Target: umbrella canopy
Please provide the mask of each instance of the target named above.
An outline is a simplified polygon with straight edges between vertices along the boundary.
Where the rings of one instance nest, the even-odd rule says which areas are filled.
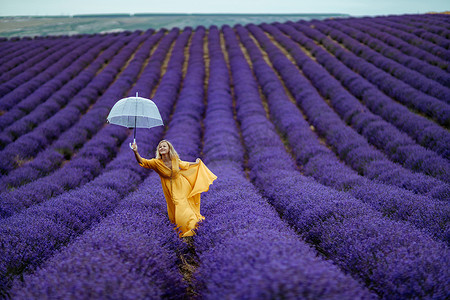
[[[107,118],[107,123],[123,126],[129,128],[134,128],[134,143],[136,136],[136,128],[152,128],[152,127],[164,125],[158,109],[155,103],[149,99],[139,97],[137,92],[135,97],[124,98],[118,101],[112,108]]]
[[[149,99],[144,98],[136,96],[137,97],[130,97],[119,100],[112,108],[107,118],[109,123],[131,128],[152,128],[152,127],[164,125],[157,107],[154,102]]]

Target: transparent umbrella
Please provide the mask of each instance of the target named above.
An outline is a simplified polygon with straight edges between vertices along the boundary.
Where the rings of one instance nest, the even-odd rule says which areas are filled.
[[[152,100],[140,97],[139,98],[137,92],[135,97],[129,97],[119,100],[112,108],[107,118],[107,123],[123,126],[129,128],[134,128],[134,143],[136,140],[136,128],[149,128],[164,125],[158,109],[156,105]]]

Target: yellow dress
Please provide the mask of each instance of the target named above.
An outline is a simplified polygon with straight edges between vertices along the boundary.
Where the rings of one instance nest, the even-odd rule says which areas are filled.
[[[200,213],[200,194],[209,190],[209,187],[217,177],[206,166],[201,160],[198,164],[190,165],[189,162],[182,161],[177,157],[172,157],[172,169],[166,166],[162,159],[141,159],[144,161],[140,165],[145,168],[153,169],[159,174],[161,181],[163,190],[167,204],[168,217],[171,222],[177,225],[180,237],[191,236],[195,234],[193,230],[197,227],[198,222],[205,219]]]

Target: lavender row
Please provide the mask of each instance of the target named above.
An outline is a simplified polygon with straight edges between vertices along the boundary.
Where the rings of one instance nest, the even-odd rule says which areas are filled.
[[[323,44],[332,53],[350,68],[361,74],[364,78],[376,86],[387,95],[398,101],[406,106],[416,110],[434,119],[442,126],[450,126],[450,109],[448,104],[443,102],[438,99],[448,102],[450,101],[448,88],[443,87],[439,84],[421,75],[414,71],[410,71],[399,64],[383,56],[336,30],[330,29],[321,24],[315,23],[315,27],[319,31],[311,31],[311,37]],[[342,43],[351,51],[358,54],[358,56],[346,50],[330,39],[325,37],[328,35]]]
[[[321,97],[318,93],[293,65],[288,63],[290,70],[283,70],[282,77],[297,102],[309,119],[311,123],[326,139],[328,144],[332,146],[341,159],[364,176],[377,181],[407,189],[417,193],[428,195],[440,199],[447,197],[448,185],[438,180],[419,173],[414,173],[392,162],[382,153],[374,148],[362,137],[346,125]],[[293,53],[295,61],[308,76],[316,76],[319,67],[298,49]],[[356,123],[364,121],[363,117],[368,115],[364,108],[356,109],[346,106],[349,114],[345,115],[346,110],[340,108],[341,113],[344,114],[346,119]],[[388,128],[384,122],[375,123],[366,129],[367,136],[371,136],[376,133],[379,125],[383,125]],[[349,102],[350,97],[345,98],[345,94],[336,93],[333,97],[333,102],[345,100],[344,104]],[[430,153],[421,149],[427,155],[417,158],[411,155],[410,160],[426,160],[431,162]],[[399,155],[403,153],[407,158],[410,153],[401,151],[402,145],[397,144]],[[322,76],[314,81],[321,81],[327,78]],[[363,127],[365,123],[361,122],[357,127]],[[366,121],[377,121],[373,117]],[[389,151],[397,151],[394,146]],[[396,141],[403,136],[397,135]],[[377,136],[384,138],[382,134]],[[403,137],[400,141],[406,141]],[[285,28],[280,25],[280,29]]]
[[[422,16],[406,16],[403,18],[399,18],[395,17],[388,19],[391,21],[412,26],[408,31],[412,33],[425,40],[427,40],[439,46],[448,50],[450,46],[450,42],[447,40],[450,36],[450,27],[448,26],[448,22],[443,22],[436,19],[432,20],[428,20]]]
[[[204,214],[207,219],[200,227],[194,243],[200,265],[194,274],[195,291],[204,299],[217,299],[224,295],[231,299],[294,299],[301,295],[306,298],[367,299],[376,299],[371,293],[354,279],[346,275],[333,264],[322,259],[285,224],[280,220],[276,211],[270,207],[243,175],[240,166],[233,162],[225,164],[210,163],[211,170],[221,178],[219,182],[214,184],[204,198],[203,205]]]
[[[223,29],[230,55],[230,60],[237,105],[237,116],[240,123],[249,158],[250,175],[256,185],[283,218],[308,242],[312,244],[342,269],[363,281],[369,289],[373,290],[381,297],[403,298],[418,297],[442,297],[446,292],[446,278],[448,278],[448,264],[443,257],[448,254],[444,245],[437,242],[408,224],[384,219],[380,214],[346,193],[337,192],[299,174],[294,163],[287,153],[272,124],[267,119],[261,101],[255,80],[241,52],[234,33],[229,27]]]
[[[426,62],[426,56],[420,59],[401,53],[405,48],[407,53],[411,53],[410,49],[414,47],[404,42],[399,39],[384,33],[378,31],[368,26],[364,26],[364,22],[324,22],[323,24],[343,32],[356,40],[363,43],[386,57],[394,60],[406,67],[422,74],[429,78],[428,83],[428,90],[423,87],[417,87],[415,88],[447,102],[450,102],[446,97],[449,92],[448,86],[450,86],[450,76],[444,69],[448,67],[448,63],[441,65],[443,69],[433,66]],[[371,52],[364,55],[373,60]],[[402,71],[398,68],[390,67],[396,72]],[[390,46],[383,41],[391,41]],[[340,34],[335,37],[341,39]],[[394,49],[395,48],[403,49],[402,51]],[[408,83],[412,86],[417,83]],[[347,44],[353,46],[353,42]],[[342,38],[345,42],[346,37]],[[363,48],[361,53],[364,53]],[[327,31],[331,33],[328,29]],[[414,73],[409,74],[414,75]]]
[[[73,62],[65,71],[43,85],[6,113],[0,116],[0,126],[3,130],[0,134],[0,147],[4,148],[8,144],[22,135],[28,132],[66,106],[69,101],[73,99],[76,94],[92,80],[96,73],[102,66],[101,61],[105,63],[106,59],[104,52],[115,41],[111,39],[106,39],[101,43],[97,44],[92,44],[88,51]]]
[[[1,172],[6,174],[18,167],[21,161],[35,157],[40,151],[44,150],[65,131],[78,121],[83,112],[95,101],[97,95],[103,92],[114,79],[114,75],[118,73],[120,69],[132,53],[133,48],[129,48],[124,51],[101,73],[84,88],[79,95],[71,99],[70,104],[56,114],[51,118],[39,124],[36,129],[22,136],[14,142],[9,144],[0,153],[1,160],[0,167]],[[87,114],[89,119],[81,126],[97,126],[92,132],[93,135],[98,129],[99,122],[102,123],[95,114],[96,110]],[[137,34],[131,37],[137,38],[133,45],[136,47],[145,37],[138,38]],[[108,51],[106,54],[110,55],[119,49],[112,47],[112,53]],[[94,70],[94,77],[97,70]],[[124,40],[129,40],[126,36]],[[38,107],[46,106],[43,104]]]
[[[231,87],[231,82],[229,76],[228,66],[224,56],[227,52],[223,50],[220,39],[221,33],[219,29],[215,26],[210,26],[207,41],[208,42],[209,72],[207,96],[207,105],[205,109],[204,128],[204,141],[203,152],[206,163],[212,162],[223,165],[231,164],[243,167],[245,150],[242,144],[240,133],[235,120]],[[223,180],[220,176],[217,182]]]
[[[56,51],[65,44],[73,42],[73,39],[64,39],[62,38],[58,40],[48,40],[50,41],[40,40],[32,42],[27,41],[26,44],[23,42],[10,42],[10,53],[5,54],[0,61],[0,71],[2,72],[0,78],[0,83],[3,84],[29,68],[32,67]]]
[[[41,39],[42,40],[37,40],[33,41],[24,39],[19,41],[14,41],[6,39],[7,40],[3,39],[0,42],[1,46],[0,53],[1,56],[0,61],[2,64],[6,62],[12,58],[14,53],[19,53],[20,55],[29,50],[33,48],[37,45],[43,43],[47,43]]]
[[[34,51],[32,50],[39,46],[44,49],[46,44],[48,45],[52,42],[48,43],[47,41],[33,41],[31,42],[27,40],[18,41],[14,42],[15,41],[1,40],[0,59],[0,70],[4,72],[8,71],[9,67],[7,69],[3,69],[3,65],[18,56],[22,55],[28,51]]]
[[[375,18],[373,19],[368,19],[369,25],[378,30],[381,30],[398,37],[412,45],[424,50],[446,61],[450,61],[450,51],[447,50],[431,42],[422,39],[413,34],[406,31],[405,26],[399,25],[394,22],[390,22],[388,19],[384,19]]]
[[[322,260],[283,223],[275,212],[257,192],[244,175],[241,163],[244,159],[244,150],[241,144],[237,127],[234,119],[227,67],[221,50],[218,30],[214,26],[209,29],[208,41],[210,62],[210,75],[208,87],[208,100],[205,120],[205,161],[218,178],[204,196],[202,209],[206,219],[199,228],[198,233],[193,242],[199,262],[199,266],[193,275],[194,292],[204,299],[215,299],[225,297],[231,299],[253,299],[296,298],[300,295],[307,298],[371,299],[371,295],[354,280],[329,263]]]
[[[95,132],[99,131],[89,142],[85,143],[82,149],[78,152],[76,157],[52,174],[23,186],[10,192],[5,192],[1,194],[6,200],[2,201],[2,215],[8,216],[27,207],[36,203],[40,203],[51,197],[84,184],[99,175],[108,162],[114,157],[118,146],[123,142],[127,135],[128,130],[124,127],[114,126],[107,126],[100,130],[105,122],[107,114],[116,101],[124,95],[136,78],[144,62],[143,54],[148,55],[148,48],[144,47],[141,54],[135,56],[123,73],[96,103],[83,120],[79,127],[74,129],[83,133],[80,137],[85,139],[89,131]],[[178,33],[173,30],[166,40],[152,58],[158,64],[148,63],[145,77],[150,81],[139,84],[140,89],[155,85],[159,76],[161,66],[159,62],[164,58],[171,43]],[[137,46],[145,40],[147,36],[141,36],[127,46],[128,55],[124,55],[122,64],[128,59]],[[150,45],[155,42],[150,38]],[[34,197],[28,197],[30,192]]]
[[[84,38],[71,43],[67,42],[62,44],[55,52],[31,68],[25,70],[17,76],[0,86],[0,95],[2,95],[2,100],[0,109],[4,110],[8,110],[22,99],[30,94],[44,83],[51,79],[56,75],[63,71],[70,64],[74,58],[66,55],[75,53],[81,56],[80,49],[83,45],[94,38]]]
[[[18,297],[34,297],[41,298],[74,296],[74,287],[83,286],[81,290],[77,289],[76,295],[81,298],[94,296],[130,299],[143,298],[182,298],[186,287],[177,269],[178,260],[175,254],[184,251],[185,246],[180,240],[166,216],[164,198],[161,190],[158,176],[153,173],[140,185],[138,190],[122,200],[114,212],[59,253],[51,258],[43,267],[34,274],[26,276],[23,285],[17,282],[11,294]],[[184,54],[184,48],[191,33],[191,29],[186,29],[177,40],[166,72],[154,98],[164,120],[168,119],[177,94],[173,89],[167,90],[166,86],[180,86]],[[152,153],[164,131],[160,129],[144,137],[139,138],[139,149],[141,153],[147,152]],[[122,150],[122,169],[139,169],[141,176],[150,172],[138,167],[127,145]],[[146,94],[150,91],[145,84],[148,73],[139,78],[140,91]],[[111,282],[115,282],[113,292],[110,287]],[[172,128],[173,120],[168,127]],[[181,128],[181,135],[185,128]]]
[[[87,183],[102,173],[105,166],[114,156],[117,151],[119,146],[127,137],[127,132],[124,128],[119,130],[107,128],[101,131],[82,148],[76,158],[71,160],[61,168],[47,176],[34,181],[11,191],[5,191],[0,194],[0,214],[1,218],[6,218],[34,205],[44,202],[49,199],[70,190]]]
[[[170,141],[176,149],[185,149],[179,153],[183,160],[193,162],[199,155],[201,151],[201,138],[202,134],[201,121],[204,109],[204,88],[205,68],[203,42],[205,34],[205,29],[202,25],[195,29],[195,32],[192,37],[189,52],[189,58],[188,67],[184,78],[183,87],[180,93],[172,123],[166,135],[166,139]]]
[[[435,20],[428,19],[425,15],[420,15],[412,16],[405,15],[407,16],[393,16],[389,18],[382,18],[378,17],[373,19],[380,21],[380,24],[386,24],[395,29],[399,30],[399,32],[405,32],[413,35],[409,37],[419,45],[422,38],[427,44],[433,44],[437,45],[442,48],[447,48],[447,43],[449,42],[444,42],[446,38],[446,33],[448,34],[449,29],[447,23],[440,21],[436,18],[432,18]],[[434,35],[435,38],[438,38],[438,42],[419,36],[424,30]],[[413,36],[419,37],[420,39],[414,40]],[[439,42],[443,42],[443,44],[439,46]]]
[[[175,233],[165,214],[165,206],[158,176],[154,173],[140,185],[138,190],[122,200],[113,213],[101,221],[99,225],[82,234],[75,242],[53,256],[40,268],[35,273],[24,276],[23,284],[17,280],[9,293],[13,299],[40,299],[71,298],[84,299],[95,298],[124,299],[181,299],[185,296],[186,284],[178,270],[179,260],[176,255],[185,246]]]
[[[444,181],[449,181],[450,166],[447,160],[438,155],[434,152],[418,145],[408,136],[380,117],[371,113],[350,93],[334,78],[324,69],[318,64],[312,60],[290,39],[283,35],[283,33],[274,27],[267,25],[262,25],[262,29],[271,33],[283,46],[287,47],[291,53],[295,53],[295,59],[300,66],[310,63],[311,68],[302,68],[303,72],[320,92],[323,97],[328,98],[335,111],[339,114],[342,119],[354,128],[373,145],[382,150],[392,160],[411,170],[435,177]],[[266,35],[256,26],[248,27],[269,50],[266,50],[274,57],[282,54],[268,39]],[[285,64],[292,65],[287,59],[280,58],[276,61],[282,64],[276,68],[282,69]],[[295,68],[291,67],[291,72],[295,72]]]
[[[430,72],[432,77],[436,77],[436,70],[441,76],[437,78],[428,78],[419,73],[426,71],[428,64],[422,63],[419,59],[414,61],[417,63],[416,70],[412,70],[400,63],[395,61],[393,57],[388,58],[360,42],[362,41],[353,37],[348,32],[357,32],[348,27],[344,27],[338,23],[328,22],[327,23],[313,22],[316,29],[340,43],[357,56],[362,58],[373,65],[400,80],[397,88],[407,88],[406,92],[412,97],[416,97],[420,96],[423,102],[430,102],[430,116],[436,115],[436,108],[431,105],[437,101],[436,107],[442,106],[445,111],[446,104],[438,102],[435,98],[439,99],[446,102],[450,102],[449,92],[450,81],[450,77],[447,72],[435,68]],[[365,37],[374,46],[378,46],[378,41],[367,35]],[[396,57],[402,58],[409,63],[413,60],[411,57],[401,54]],[[388,55],[393,56],[396,54],[394,49],[387,47],[390,51]],[[399,101],[406,102],[403,98],[392,92],[392,96],[399,98]],[[386,88],[385,93],[390,94]],[[365,35],[361,32],[360,35]],[[413,86],[416,90],[412,89]]]
[[[39,89],[41,85],[45,84],[52,79],[54,75],[49,76],[44,72],[36,72],[36,77],[29,79],[25,77],[24,84],[15,89],[10,93],[1,94],[1,103],[0,109],[6,112],[20,103],[30,95],[34,92]],[[72,64],[74,60],[86,52],[86,48],[81,50],[76,48],[71,48],[71,52],[66,49],[66,53],[70,53],[70,57],[65,57],[63,65],[58,70],[58,63],[55,64],[50,68],[54,71],[61,71]],[[27,75],[28,69],[24,70],[21,70],[19,77]],[[4,129],[8,124],[3,125],[3,120],[0,124],[0,129]],[[96,42],[92,40],[88,41],[92,46]],[[21,109],[25,110],[23,111],[30,112],[26,107]],[[38,55],[39,62],[42,63],[41,59]],[[50,52],[49,49],[43,53]]]
[[[89,38],[91,39],[79,40],[78,43],[73,42],[71,43],[62,41],[55,46],[38,55],[37,54],[38,63],[31,67],[20,70],[20,74],[2,85],[6,90],[0,93],[2,100],[0,105],[0,109],[7,111],[22,101],[26,97],[31,94],[43,84],[52,79],[55,75],[59,74],[76,59],[83,54],[88,49],[83,45],[90,42],[93,46],[96,42],[94,38]],[[42,55],[47,54],[48,52],[48,58],[43,59]],[[81,47],[86,48],[80,52]]]
[[[450,44],[446,36],[450,32],[448,26],[447,22],[442,22],[436,19],[434,20],[428,20],[423,18],[411,16],[407,16],[399,20],[396,16],[388,20],[397,23],[396,25],[401,26],[407,31],[421,38],[437,45],[445,49],[449,49]],[[435,32],[439,32],[441,34],[436,34]]]
[[[80,118],[85,111],[97,100],[98,95],[103,93],[111,83],[123,64],[128,58],[127,53],[131,50],[125,49],[123,53],[116,56],[101,73],[100,73],[63,109],[51,118],[38,127],[37,132],[41,130],[48,133],[56,132],[55,138],[59,134],[57,141],[40,153],[33,152],[29,155],[36,156],[33,160],[12,171],[0,179],[0,187],[3,191],[7,188],[14,188],[43,176],[47,175],[54,170],[65,160],[70,159],[74,152],[83,145],[85,141],[91,137],[97,132],[99,128],[95,128],[85,127],[89,124],[86,121],[91,115]],[[127,37],[123,37],[105,51],[98,60],[98,64],[103,64],[103,61],[112,58],[127,42],[131,41],[134,35]],[[85,72],[95,71],[95,62]],[[66,128],[70,128],[68,131],[64,132]],[[93,116],[94,120],[97,116]]]
[[[93,223],[97,222],[114,208],[124,196],[133,190],[142,179],[137,171],[127,168],[114,170],[103,174],[82,187],[52,198],[40,205],[36,205],[7,219],[0,220],[0,234],[4,246],[1,252],[0,267],[1,277],[0,290],[8,290],[13,279],[33,269],[55,253],[55,251],[63,246],[90,227]]]
[[[55,250],[59,248],[88,228],[92,223],[96,222],[113,208],[123,196],[118,190],[124,193],[134,189],[140,178],[133,172],[129,170],[115,170],[98,177],[81,188],[55,197],[40,205],[35,206],[10,218],[0,221],[1,227],[0,234],[4,245],[1,252],[0,268],[1,276],[0,290],[7,290],[11,282],[15,277],[37,266],[53,254]],[[114,174],[116,182],[108,180]]]
[[[443,27],[448,30],[450,30],[450,26],[448,24],[449,17],[445,14],[417,14],[419,15],[405,16],[406,19],[410,18],[409,17],[418,19],[421,22],[428,24],[439,24],[439,27]]]
[[[55,44],[55,42],[49,44],[42,41],[38,42],[31,44],[27,47],[20,48],[13,52],[12,54],[3,56],[1,56],[5,58],[0,61],[0,74],[2,74],[0,77],[0,84],[4,83],[31,67],[52,53],[50,45]]]
[[[380,91],[374,86],[365,80],[359,75],[349,69],[333,56],[316,45],[312,40],[305,36],[306,33],[313,36],[313,33],[309,33],[309,29],[304,27],[297,27],[297,24],[285,24],[276,26],[287,34],[293,40],[311,51],[319,63],[320,63],[355,96],[359,98],[370,110],[406,133],[417,141],[421,145],[436,152],[445,158],[450,158],[449,144],[450,146],[450,137],[447,131],[433,122],[411,112],[405,107],[397,103]]]
[[[0,88],[0,94],[2,98],[13,90],[17,87],[31,79],[35,76],[39,75],[42,70],[42,66],[47,67],[44,63],[50,64],[55,61],[53,61],[52,57],[57,58],[62,54],[61,49],[66,48],[66,53],[68,46],[72,45],[73,41],[67,40],[63,40],[56,42],[54,47],[44,48],[44,51],[34,53],[37,57],[37,63],[33,58],[33,63],[30,68],[30,66],[24,63],[17,66],[18,75],[9,79],[5,80],[1,83]],[[2,103],[1,109],[4,110],[10,108]]]
[[[320,143],[317,136],[311,131],[310,126],[304,119],[300,111],[289,99],[275,73],[268,64],[264,62],[261,52],[245,32],[241,32],[241,40],[246,47],[253,63],[253,69],[267,100],[272,120],[282,135],[287,137],[296,160],[306,175],[313,176],[316,180],[325,185],[341,191],[346,191],[356,198],[361,200],[393,220],[405,220],[426,231],[438,239],[450,242],[450,228],[448,224],[450,213],[450,206],[446,203],[439,201],[398,188],[370,181],[339,161],[331,150]],[[295,66],[283,55],[276,48],[262,32],[258,27],[249,25],[248,28],[253,34],[268,54],[273,66],[280,71],[285,70],[285,76],[290,73],[295,73]],[[268,25],[261,25],[261,28],[269,32],[284,45],[288,46],[290,40],[281,36],[281,32]],[[291,53],[295,52],[295,44],[288,48]],[[330,83],[330,79],[323,76],[325,82]],[[321,74],[316,69],[315,73]],[[298,80],[294,76],[293,80]]]
[[[161,82],[158,84],[158,88],[153,98],[152,99],[157,103],[167,102],[167,105],[158,105],[158,109],[160,112],[164,124],[168,124],[170,114],[173,108],[172,106],[176,99],[183,79],[183,66],[185,59],[185,48],[192,34],[192,28],[186,26],[178,38],[172,50],[172,55]],[[146,77],[144,72],[139,78],[142,83],[149,82],[150,78]],[[156,64],[160,63],[155,59],[152,63]],[[151,151],[151,155],[155,154]]]
[[[444,72],[450,69],[449,63],[447,61],[443,60],[428,52],[418,48],[390,34],[386,34],[377,30],[373,28],[367,24],[362,20],[357,21],[349,20],[343,20],[337,23],[344,24],[349,26],[353,26],[353,24],[358,24],[357,29],[363,32],[368,34],[373,37],[378,39],[387,44],[389,46],[383,52],[388,56],[392,55],[388,52],[393,50],[392,46],[407,55],[416,58],[425,65],[427,63],[432,65]],[[406,60],[405,59],[404,64],[408,66],[412,66],[416,65],[415,59],[410,61]],[[432,76],[431,68],[427,73]],[[424,67],[428,70],[430,66]],[[396,56],[400,58],[400,54]]]
[[[392,20],[395,20],[396,22],[408,24],[411,26],[421,28],[425,28],[429,29],[432,26],[436,26],[442,29],[446,29],[450,30],[450,27],[446,21],[448,20],[448,16],[444,14],[415,14],[411,15],[403,15],[403,21],[397,19],[396,15],[392,17]]]
[[[54,197],[40,205],[35,206],[10,218],[0,221],[1,235],[5,245],[0,262],[0,267],[2,282],[1,287],[5,290],[9,289],[12,280],[19,275],[32,270],[52,255],[62,246],[86,230],[95,222],[101,219],[110,212],[125,196],[136,188],[148,174],[133,160],[133,156],[127,144],[132,140],[128,138],[122,145],[117,157],[109,164],[107,170],[101,175],[82,187],[70,192]],[[147,80],[155,81],[155,75],[151,76],[150,69],[158,68],[158,74],[168,49],[154,52],[153,56],[158,55],[160,59],[152,63],[143,71],[142,76],[136,84],[135,89],[144,92],[141,94],[145,97],[152,86]],[[157,128],[149,138],[140,140],[139,146],[142,152],[148,152],[155,147],[164,130]],[[170,116],[166,114],[173,105],[173,99],[165,99],[165,101],[156,101],[157,106],[163,108],[160,112],[165,120]],[[119,131],[122,127],[111,125],[112,130]],[[20,243],[15,242],[16,237],[20,239]],[[178,29],[174,29],[170,32],[177,32]],[[21,226],[26,222],[28,226]],[[41,234],[41,238],[35,237]],[[20,258],[16,257],[19,252]],[[60,220],[55,222],[49,220]],[[26,245],[33,245],[31,248]]]
[[[439,14],[432,15],[426,14],[411,16],[416,18],[420,23],[414,25],[421,28],[425,28],[429,31],[437,34],[445,38],[450,38],[450,27],[448,24],[449,19],[447,15]],[[405,20],[408,20],[409,16],[405,16]]]

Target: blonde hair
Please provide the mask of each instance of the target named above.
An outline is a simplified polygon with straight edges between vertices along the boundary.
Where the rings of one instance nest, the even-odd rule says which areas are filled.
[[[158,143],[158,147],[157,145],[155,156],[157,159],[161,159],[161,156],[159,152],[159,147],[161,143],[166,142],[169,147],[169,156],[171,160],[174,157],[179,157],[179,156],[172,144],[168,141],[166,140],[162,140]]]

